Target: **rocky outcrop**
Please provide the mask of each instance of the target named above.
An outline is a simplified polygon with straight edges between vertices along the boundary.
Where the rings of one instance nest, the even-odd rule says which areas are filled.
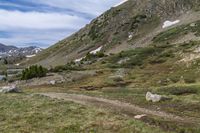
[[[22,91],[20,89],[15,86],[5,86],[0,88],[0,93],[19,93]]]

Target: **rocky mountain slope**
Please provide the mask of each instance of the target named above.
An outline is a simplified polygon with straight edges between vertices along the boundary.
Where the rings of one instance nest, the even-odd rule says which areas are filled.
[[[160,33],[165,31],[172,27],[180,25],[188,24],[196,21],[200,19],[200,0],[135,0],[128,0],[128,1],[116,7],[112,8],[94,20],[88,25],[76,33],[45,50],[24,64],[33,64],[37,63],[48,67],[66,64],[68,62],[74,61],[83,57],[89,52],[101,48],[100,50],[107,54],[114,53],[118,53],[125,50],[132,49],[139,47],[143,47],[148,45],[152,43],[153,38]],[[188,36],[185,41],[190,40],[196,38],[192,35]],[[180,35],[178,39],[184,35]],[[176,40],[174,38],[174,43]]]

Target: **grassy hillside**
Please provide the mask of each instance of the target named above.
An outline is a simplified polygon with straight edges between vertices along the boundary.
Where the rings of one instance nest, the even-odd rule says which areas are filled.
[[[80,58],[84,56],[89,52],[99,47],[99,46],[103,46],[102,52],[111,53],[115,53],[132,48],[148,45],[153,37],[159,32],[163,31],[165,29],[161,29],[162,23],[164,21],[174,19],[181,17],[184,21],[181,23],[188,23],[183,19],[189,17],[185,13],[189,11],[194,12],[198,11],[199,6],[199,0],[187,0],[181,1],[177,0],[173,1],[169,0],[156,0],[152,1],[146,0],[131,0],[118,7],[112,8],[94,20],[88,25],[76,33],[69,37],[60,41],[56,44],[40,53],[38,56],[34,57],[27,62],[22,63],[25,64],[32,64],[37,63],[46,66],[55,66],[65,64],[76,59]]]
[[[160,130],[157,128],[153,128],[146,124],[142,122],[127,118],[121,116],[123,115],[113,113],[105,110],[93,108],[91,107],[87,107],[70,102],[65,102],[61,100],[52,100],[48,98],[38,96],[34,96],[26,94],[21,94],[15,95],[17,94],[3,95],[1,93],[0,98],[1,109],[0,112],[0,133],[17,132],[24,133],[28,132],[47,133],[51,132],[52,133],[63,133],[94,132],[109,132],[111,133],[118,132],[125,133],[123,132],[154,133],[165,133],[165,131]]]
[[[199,60],[200,54],[199,50],[200,46],[200,41],[190,41],[176,44],[162,40],[162,35],[168,34],[171,30],[171,29],[156,36],[161,39],[159,39],[147,47],[133,49],[131,50],[125,51],[100,58],[93,58],[97,60],[90,64],[84,64],[81,66],[85,69],[79,71],[82,72],[89,73],[89,71],[96,71],[95,75],[82,78],[54,86],[40,86],[26,89],[27,92],[57,92],[81,94],[104,98],[108,99],[117,100],[142,107],[148,109],[170,113],[179,116],[188,118],[192,121],[180,121],[176,122],[167,120],[153,116],[149,116],[140,120],[152,126],[155,126],[162,130],[171,132],[182,133],[197,133],[200,131],[199,126],[200,121],[199,117],[200,103],[200,81]],[[172,99],[168,100],[156,103],[146,102],[145,96],[148,91],[158,94],[167,96]],[[67,77],[73,76],[73,71],[63,71],[62,74],[69,74]],[[195,33],[198,33],[198,28],[195,28]]]

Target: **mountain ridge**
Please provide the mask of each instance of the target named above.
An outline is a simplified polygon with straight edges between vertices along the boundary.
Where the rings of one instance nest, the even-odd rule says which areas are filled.
[[[36,54],[42,51],[42,49],[38,47],[34,46],[25,47],[21,48],[19,48],[15,46],[7,45],[0,43],[0,55],[10,56],[25,55],[25,56],[27,55]]]
[[[136,47],[147,46],[152,42],[153,37],[162,32],[166,30],[162,28],[163,23],[168,20],[180,20],[180,24],[186,24],[195,21],[199,19],[198,17],[190,17],[196,15],[199,10],[200,0],[186,0],[182,1],[178,0],[170,1],[172,0],[130,0],[116,7],[113,7],[95,19],[89,24],[72,35],[60,41],[54,45],[45,50],[24,64],[40,64],[46,66],[51,66],[62,65],[75,60],[83,57],[89,52],[96,49],[101,46],[103,46],[102,51],[107,54],[113,53],[117,53],[124,50],[132,49]]]

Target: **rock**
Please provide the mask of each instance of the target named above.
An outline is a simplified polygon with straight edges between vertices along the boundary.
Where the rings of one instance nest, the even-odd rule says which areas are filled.
[[[165,96],[164,96],[156,94],[152,94],[151,92],[147,92],[146,97],[147,102],[148,101],[157,102],[168,100],[169,100],[173,99]]]
[[[191,27],[195,27],[196,25],[196,23],[191,23],[190,25]]]
[[[143,115],[137,115],[133,117],[136,119],[140,119],[148,115],[144,114],[141,114]]]
[[[146,97],[147,102],[148,101],[157,102],[161,101],[162,97],[161,95],[153,94],[151,92],[147,92]]]
[[[54,80],[50,81],[51,86],[52,85],[55,85],[57,83],[55,82],[57,81]]]
[[[22,91],[20,89],[13,85],[14,86],[5,86],[0,89],[0,93],[19,93]]]
[[[92,91],[100,89],[99,87],[91,86],[82,86],[84,87],[80,87],[80,89],[83,89],[88,91]]]

